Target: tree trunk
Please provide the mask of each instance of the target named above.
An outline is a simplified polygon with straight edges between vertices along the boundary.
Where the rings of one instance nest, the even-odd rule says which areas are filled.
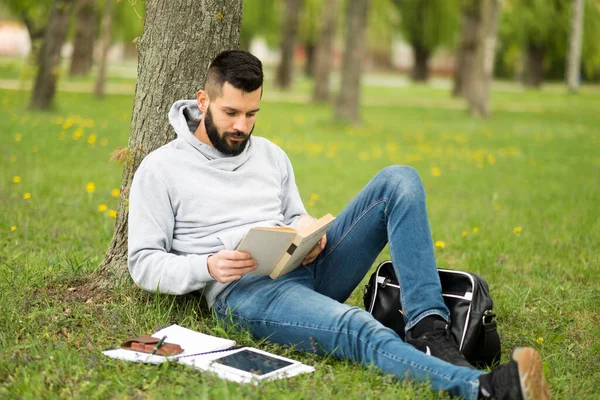
[[[304,68],[304,72],[306,77],[313,77],[314,73],[315,44],[311,42],[306,42],[305,45],[305,49],[306,59]]]
[[[323,14],[319,37],[316,48],[315,53],[313,101],[327,101],[329,97],[329,78],[332,65],[333,40],[335,35],[337,11],[340,0],[331,0],[324,4]]]
[[[429,76],[428,73],[428,63],[430,56],[430,50],[424,46],[419,43],[413,43],[412,45],[414,57],[414,63],[413,68],[412,77],[415,82],[426,82]]]
[[[580,67],[581,69],[581,53],[583,34],[584,0],[572,0],[572,10],[571,23],[569,39],[569,45],[566,70],[566,79],[568,88],[570,92],[577,92],[579,89]]]
[[[180,99],[194,98],[197,91],[202,88],[208,66],[218,53],[238,47],[242,15],[242,0],[185,0],[175,8],[170,0],[147,0],[143,35],[138,43],[139,58],[138,71],[128,148],[130,159],[125,165],[122,178],[120,203],[113,238],[101,268],[103,284],[111,284],[110,272],[116,272],[118,276],[127,272],[127,227],[128,219],[127,206],[130,185],[135,171],[146,154],[174,139],[175,135],[168,121],[167,114],[173,102]]]
[[[56,86],[60,72],[59,70],[60,66],[61,50],[66,38],[73,1],[74,0],[54,0],[44,37],[42,46],[38,55],[37,67],[38,69],[29,105],[29,108],[36,109],[50,109],[56,92]]]
[[[93,62],[93,55],[95,36],[95,0],[77,0],[76,11],[76,27],[73,51],[71,61],[69,74],[73,76],[90,74]],[[109,0],[107,2],[113,1]]]
[[[472,81],[469,87],[468,99],[470,112],[476,116],[485,117],[489,115],[489,87],[492,79],[497,37],[499,16],[501,8],[501,0],[482,0],[480,14],[481,23],[478,32],[477,48],[475,54],[475,65],[473,71]]]
[[[355,123],[360,121],[359,109],[360,101],[360,87],[362,59],[364,58],[364,50],[365,34],[367,23],[367,16],[370,4],[370,0],[349,0],[347,6],[346,22],[347,26],[345,37],[345,46],[342,67],[341,86],[337,102],[335,113],[336,118]]]
[[[470,83],[475,63],[475,54],[477,46],[477,34],[480,22],[480,2],[475,0],[472,4],[464,5],[461,11],[462,15],[461,37],[459,47],[457,53],[455,66],[453,88],[453,96],[458,97],[464,97],[469,91],[468,87]]]
[[[275,84],[278,87],[284,90],[288,90],[291,86],[294,64],[294,52],[298,29],[298,25],[300,10],[300,0],[286,0],[285,13],[284,22],[282,28],[281,59],[276,73]]]
[[[544,68],[545,48],[531,43],[529,43],[526,48],[527,52],[525,79],[524,83],[528,86],[538,88],[541,86],[544,78]]]
[[[111,44],[111,28],[112,24],[115,0],[106,0],[104,7],[102,21],[100,30],[101,36],[101,55],[98,72],[96,80],[94,93],[96,97],[103,97],[105,92],[105,83],[107,70],[108,54]]]

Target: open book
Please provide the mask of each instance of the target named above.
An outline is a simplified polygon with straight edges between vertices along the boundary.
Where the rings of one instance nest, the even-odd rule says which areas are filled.
[[[299,231],[289,227],[255,227],[250,229],[236,250],[248,252],[256,260],[258,267],[252,274],[269,275],[273,280],[290,272],[300,265],[306,256],[320,240],[335,219],[331,214],[327,214],[309,226]]]

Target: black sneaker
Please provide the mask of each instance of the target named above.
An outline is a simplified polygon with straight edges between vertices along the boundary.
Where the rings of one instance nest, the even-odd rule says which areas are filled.
[[[406,333],[406,342],[412,345],[423,352],[448,362],[454,365],[474,368],[464,357],[458,350],[458,346],[445,321],[437,320],[433,322],[433,329],[425,333],[418,337],[413,337],[412,329]]]
[[[494,368],[491,373],[480,376],[480,398],[485,399],[508,400],[547,400],[551,399],[551,394],[547,383],[543,374],[542,359],[539,353],[533,348],[525,348],[521,347],[514,350],[508,363]]]

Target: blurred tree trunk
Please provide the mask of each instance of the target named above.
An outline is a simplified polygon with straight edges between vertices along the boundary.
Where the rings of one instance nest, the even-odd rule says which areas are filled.
[[[475,56],[475,63],[472,76],[472,80],[469,86],[468,100],[470,112],[476,116],[485,117],[489,115],[489,88],[493,75],[493,70],[496,47],[499,15],[501,10],[501,0],[481,0],[480,18],[481,22],[478,30],[477,45]]]
[[[569,45],[566,70],[566,80],[569,91],[576,92],[579,90],[579,83],[581,64],[581,53],[583,34],[584,0],[572,0],[571,14],[571,22],[569,38]]]
[[[72,76],[89,74],[91,70],[93,62],[93,55],[95,36],[95,19],[96,15],[95,10],[95,0],[76,0],[75,22],[76,26],[74,44],[69,73]]]
[[[282,27],[282,39],[280,51],[281,55],[281,59],[277,69],[275,80],[275,85],[280,88],[285,90],[289,89],[291,85],[294,66],[294,53],[298,29],[298,25],[300,10],[300,0],[286,0],[285,11],[285,15]]]
[[[425,82],[429,79],[428,68],[428,63],[431,53],[429,49],[419,43],[415,43],[412,45],[414,56],[414,64],[412,73],[412,77],[415,82]]]
[[[62,46],[65,41],[69,23],[73,0],[54,0],[52,6],[42,45],[37,58],[37,67],[38,69],[29,105],[29,108],[36,109],[50,109],[55,96],[57,81],[58,81]]]
[[[143,35],[138,43],[139,62],[129,142],[124,154],[126,159],[122,178],[120,202],[112,240],[100,270],[99,285],[111,284],[110,272],[116,272],[118,276],[127,272],[127,232],[128,214],[127,207],[130,185],[135,171],[146,154],[174,139],[175,135],[166,115],[175,100],[194,98],[195,94],[202,86],[208,66],[219,52],[238,48],[242,16],[242,0],[220,0],[206,1],[188,0],[176,7],[168,0],[147,0]]]
[[[524,78],[525,85],[537,88],[541,87],[544,77],[544,61],[546,49],[530,42],[526,47],[526,68]]]
[[[367,16],[370,4],[370,0],[349,0],[347,4],[345,44],[341,75],[341,86],[337,101],[335,113],[336,118],[357,124],[360,120],[359,108],[360,104],[360,84],[362,72],[362,60],[364,57],[364,50],[365,34],[367,23]]]
[[[457,53],[454,75],[453,90],[453,96],[458,97],[465,97],[469,90],[467,85],[469,85],[475,63],[475,54],[477,46],[477,34],[480,22],[480,1],[476,0],[477,1],[465,2],[461,10],[462,17],[461,36],[459,47]]]
[[[315,52],[314,78],[313,97],[313,101],[327,101],[329,98],[329,78],[332,67],[332,63],[333,41],[335,36],[337,11],[340,0],[329,0],[324,7],[319,37]]]
[[[305,60],[304,72],[306,77],[313,77],[314,75],[314,69],[315,51],[316,47],[314,43],[312,42],[306,42],[305,44],[306,62]]]
[[[107,0],[104,6],[103,15],[100,29],[101,39],[101,55],[99,64],[99,68],[96,80],[94,93],[96,97],[103,97],[105,90],[105,82],[107,70],[108,54],[111,44],[111,28],[112,24],[115,0]]]

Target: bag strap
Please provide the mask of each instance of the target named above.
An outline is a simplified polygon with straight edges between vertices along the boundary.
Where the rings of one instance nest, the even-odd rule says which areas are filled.
[[[484,332],[482,336],[483,340],[483,344],[480,351],[482,361],[483,360],[489,365],[491,365],[499,359],[501,348],[500,339],[497,330],[497,325],[495,319],[496,314],[491,310],[486,310],[482,318],[482,324]]]

